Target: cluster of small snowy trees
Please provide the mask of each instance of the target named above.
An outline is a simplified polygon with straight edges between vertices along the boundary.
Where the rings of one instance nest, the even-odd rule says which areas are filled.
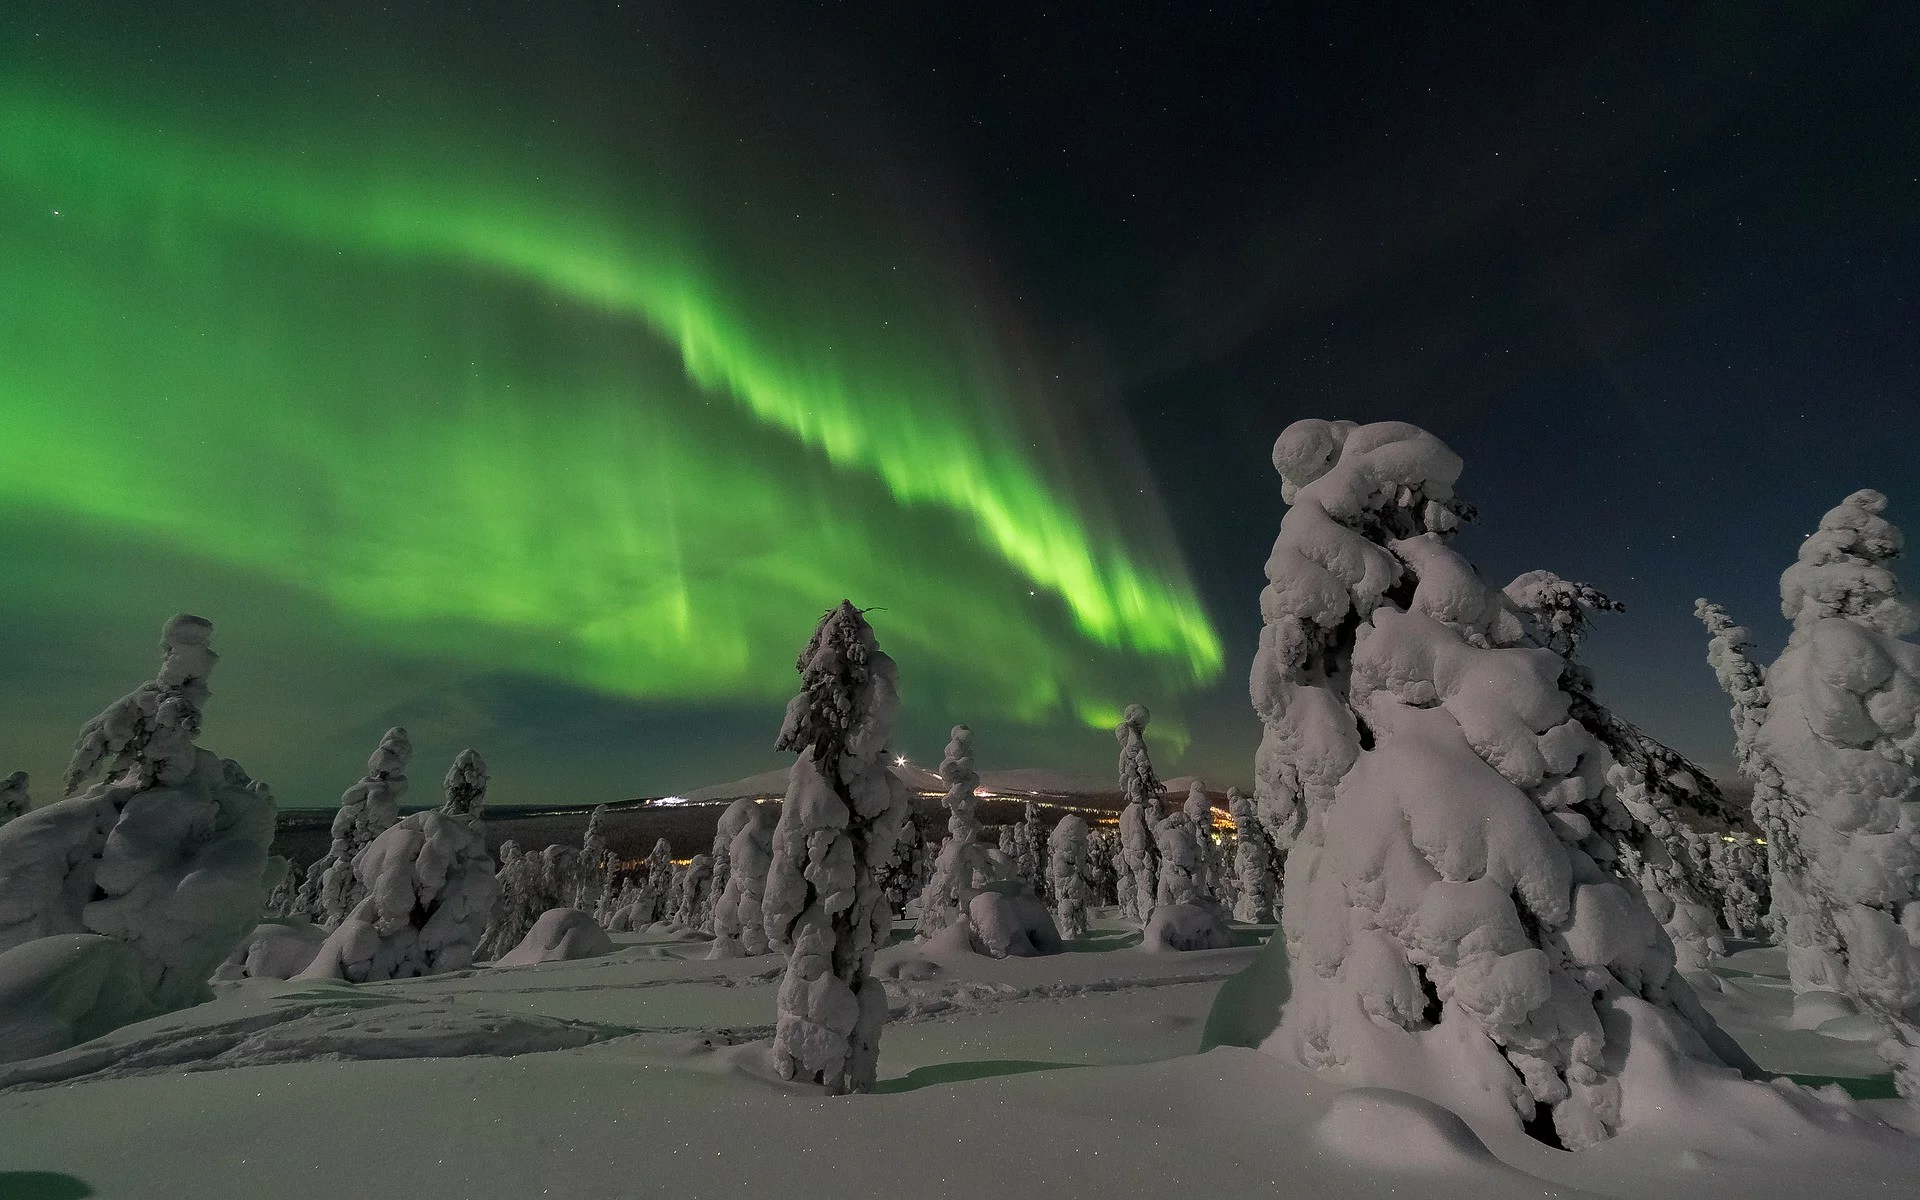
[[[1720,607],[1702,599],[1695,608],[1710,633],[1709,661],[1732,700],[1738,767],[1754,787],[1754,812],[1766,836],[1773,927],[1786,947],[1791,980],[1806,1024],[1852,1005],[1878,1021],[1888,1035],[1884,1050],[1903,1096],[1920,1097],[1920,646],[1907,639],[1920,625],[1920,609],[1905,595],[1889,564],[1902,550],[1901,532],[1883,517],[1885,496],[1863,489],[1828,512],[1781,577],[1781,612],[1793,625],[1784,652],[1764,671],[1752,659],[1748,635]]]
[[[1673,945],[1621,858],[1646,835],[1608,778],[1615,757],[1578,710],[1596,705],[1570,670],[1567,625],[1538,616],[1569,611],[1560,603],[1529,608],[1483,581],[1447,541],[1469,511],[1453,495],[1462,462],[1435,437],[1409,424],[1302,421],[1284,431],[1273,451],[1289,507],[1269,561],[1251,695],[1265,730],[1256,765],[1256,813],[1286,858],[1283,923],[1294,988],[1271,1046],[1313,1068],[1339,1071],[1346,1080],[1421,1091],[1461,1112],[1514,1123],[1571,1149],[1595,1144],[1617,1130],[1633,1084],[1613,1044],[1633,1029],[1638,1063],[1674,1056],[1756,1070],[1712,1021],[1675,968]]]
[[[471,748],[459,753],[444,779],[444,801],[438,810],[415,813],[386,828],[351,863],[365,896],[329,935],[299,979],[341,979],[355,983],[441,973],[471,966],[498,892],[494,861],[486,847],[482,816],[488,779],[485,761]]]
[[[286,865],[269,855],[277,810],[264,784],[251,780],[238,764],[197,746],[214,664],[210,621],[183,614],[166,623],[158,676],[112,704],[83,728],[64,779],[65,799],[17,815],[0,827],[0,1061],[38,1055],[82,1041],[132,1020],[210,999],[208,980],[258,918],[264,900]],[[24,776],[13,791],[24,802]]]

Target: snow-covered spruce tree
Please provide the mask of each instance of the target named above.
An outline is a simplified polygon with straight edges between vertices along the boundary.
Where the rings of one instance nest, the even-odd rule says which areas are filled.
[[[1272,846],[1255,812],[1252,799],[1237,789],[1229,790],[1229,812],[1235,824],[1234,868],[1238,885],[1233,918],[1244,923],[1263,924],[1275,921],[1279,906],[1279,884]]]
[[[705,894],[701,899],[696,927],[704,932],[717,934],[716,913],[720,898],[724,894],[731,867],[731,849],[735,837],[748,821],[757,804],[753,798],[743,797],[735,800],[721,813],[709,851],[711,866]]]
[[[1774,940],[1785,944],[1792,910],[1805,912],[1794,882],[1805,868],[1788,821],[1780,774],[1761,750],[1760,733],[1768,718],[1770,698],[1764,669],[1753,660],[1749,630],[1734,623],[1721,605],[1697,598],[1694,612],[1709,632],[1708,660],[1721,687],[1732,701],[1731,715],[1735,736],[1735,761],[1738,772],[1753,787],[1749,819],[1760,829],[1765,846],[1768,871],[1766,925]],[[1774,890],[1780,881],[1786,884],[1785,891]]]
[[[26,771],[15,771],[0,780],[0,826],[24,814],[32,807],[28,789],[29,777]]]
[[[1119,881],[1114,866],[1121,853],[1116,829],[1102,827],[1092,831],[1088,841],[1088,873],[1090,892],[1090,904],[1098,906],[1110,906],[1119,904]]]
[[[803,687],[790,703],[776,747],[797,752],[775,836],[763,910],[769,942],[788,953],[788,966],[779,991],[773,1065],[781,1078],[817,1083],[833,1094],[869,1089],[875,1081],[880,1033],[887,1016],[885,991],[869,972],[873,955],[886,941],[889,918],[872,871],[889,856],[911,804],[906,789],[887,767],[885,757],[898,707],[896,668],[858,609],[845,601],[824,615],[797,663]]]
[[[1047,900],[1047,831],[1034,800],[1028,798],[1024,804],[1016,866],[1022,879],[1028,882],[1037,897]]]
[[[762,804],[747,798],[737,821],[731,822],[737,827],[727,847],[729,869],[714,906],[714,942],[708,955],[711,960],[765,954],[769,951],[762,915],[766,879],[771,862],[773,829]]]
[[[1061,937],[1070,940],[1085,936],[1088,929],[1088,827],[1083,817],[1069,813],[1055,825],[1050,838],[1048,888],[1053,900],[1053,912]]]
[[[698,853],[689,861],[679,880],[679,893],[674,911],[670,919],[683,930],[699,930],[703,912],[711,906],[709,901],[714,869],[714,859],[709,853]]]
[[[298,865],[289,863],[287,872],[269,894],[265,904],[265,911],[283,916],[292,916],[296,913],[299,896],[304,879],[304,872]]]
[[[496,890],[487,925],[475,947],[474,958],[478,962],[497,959],[520,943],[537,919],[548,908],[543,855],[523,853],[516,841],[509,839],[500,844],[496,876]]]
[[[924,940],[962,918],[972,897],[992,874],[985,847],[980,843],[980,827],[976,816],[978,775],[973,766],[972,734],[968,726],[954,725],[938,773],[949,786],[944,802],[949,813],[949,836],[936,857],[931,877],[921,895],[921,908],[915,935]]]
[[[1713,898],[1711,869],[1679,816],[1684,808],[1726,820],[1736,815],[1710,777],[1679,754],[1611,712],[1595,699],[1593,675],[1576,659],[1594,613],[1624,611],[1624,606],[1588,584],[1568,581],[1547,570],[1522,573],[1503,592],[1526,621],[1534,642],[1564,659],[1560,686],[1572,699],[1570,713],[1609,750],[1608,783],[1636,824],[1631,837],[1622,838],[1621,856],[1608,866],[1616,873],[1637,883],[1674,944],[1678,965],[1703,983],[1718,986],[1708,972],[1711,961],[1725,952]]]
[[[1284,923],[1294,990],[1266,1048],[1355,1083],[1414,1090],[1475,1119],[1511,1123],[1571,1149],[1593,1145],[1619,1128],[1632,1087],[1616,1043],[1633,1029],[1636,1064],[1681,1056],[1758,1071],[1707,1016],[1673,965],[1673,948],[1636,887],[1606,870],[1634,823],[1607,785],[1608,749],[1574,715],[1561,654],[1530,644],[1519,611],[1445,544],[1462,511],[1452,492],[1461,461],[1435,437],[1411,425],[1305,421],[1288,428],[1273,451],[1291,505],[1270,559],[1252,696],[1268,731],[1257,767],[1269,824],[1298,837],[1286,857]]]
[[[1160,788],[1147,749],[1143,732],[1151,717],[1144,705],[1129,704],[1115,732],[1120,745],[1119,770],[1120,790],[1125,804],[1119,823],[1122,857],[1116,868],[1123,875],[1120,901],[1122,917],[1146,925],[1150,919],[1157,892],[1158,853],[1154,831],[1161,817]]]
[[[1765,701],[1759,703],[1749,687],[1734,687],[1736,718],[1756,721],[1742,769],[1752,769],[1756,810],[1768,832],[1773,901],[1784,935],[1796,995],[1837,992],[1880,1022],[1891,1039],[1885,1049],[1903,1096],[1920,1097],[1920,645],[1906,639],[1920,626],[1920,609],[1905,595],[1889,564],[1902,550],[1902,533],[1882,516],[1887,499],[1876,491],[1857,491],[1827,513],[1781,578],[1782,614],[1794,623],[1786,648],[1765,674]],[[1722,679],[1742,674],[1733,657],[1739,641],[1726,629],[1716,631]]]
[[[875,878],[881,890],[883,901],[896,920],[903,917],[908,903],[917,896],[923,881],[922,876],[930,871],[930,862],[924,861],[924,831],[919,812],[913,809],[903,824],[893,852],[885,862],[875,868]]]
[[[366,775],[344,792],[333,824],[329,851],[308,873],[319,872],[317,923],[328,929],[336,928],[365,896],[365,890],[354,875],[353,860],[383,831],[398,822],[400,802],[409,786],[405,771],[413,752],[408,732],[400,726],[388,729],[367,761]]]
[[[207,980],[258,919],[277,861],[268,854],[276,820],[272,797],[237,765],[196,746],[216,655],[210,645],[211,623],[183,614],[166,623],[159,674],[85,725],[64,780],[69,796],[21,815],[0,828],[0,948],[15,999],[0,1059],[53,1050],[147,1013],[183,1007],[210,997]],[[103,769],[108,777],[76,796],[72,795]]]
[[[1201,836],[1202,822],[1210,823],[1211,811],[1202,785],[1196,782],[1184,807],[1167,812],[1153,825],[1158,863],[1156,901],[1143,935],[1142,950],[1188,950],[1225,948],[1233,942],[1219,907],[1207,890],[1205,852]]]
[[[638,929],[651,923],[666,919],[669,912],[669,902],[675,871],[671,846],[667,839],[659,838],[645,860],[645,873],[631,917],[631,928]]]
[[[444,779],[444,802],[438,810],[411,814],[383,832],[355,859],[354,868],[368,895],[328,937],[309,968],[298,978],[339,978],[355,983],[442,973],[472,966],[477,945],[488,925],[498,888],[494,861],[487,851],[482,816],[487,780],[486,765],[477,752],[469,748],[459,753]]]
[[[1768,883],[1765,857],[1753,842],[1737,833],[1712,842],[1709,848],[1709,858],[1715,877],[1715,891],[1720,898],[1722,923],[1727,930],[1737,938],[1760,939],[1766,934]]]
[[[1191,784],[1182,806],[1182,813],[1193,830],[1198,852],[1198,860],[1195,871],[1195,881],[1198,893],[1202,896],[1217,900],[1218,885],[1212,855],[1212,807],[1203,782],[1197,779]]]
[[[591,913],[597,911],[606,897],[611,881],[614,857],[609,848],[603,823],[607,807],[603,803],[591,811],[575,866],[576,870],[570,897],[566,902],[569,907]]]

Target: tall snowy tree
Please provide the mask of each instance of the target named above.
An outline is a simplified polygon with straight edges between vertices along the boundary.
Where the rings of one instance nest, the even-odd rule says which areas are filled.
[[[209,621],[184,614],[166,623],[158,676],[114,703],[84,726],[65,778],[68,797],[32,810],[0,827],[0,953],[55,935],[90,934],[22,953],[0,976],[13,972],[11,994],[24,1006],[48,1002],[46,1039],[34,1053],[59,1048],[80,1030],[102,1031],[124,1020],[209,999],[208,979],[256,923],[279,862],[268,855],[276,819],[272,797],[237,765],[196,746],[215,662]],[[21,1046],[0,1046],[0,1059],[14,1057]],[[107,778],[73,795],[103,770]]]
[[[29,777],[26,771],[15,771],[0,780],[0,825],[25,814],[32,807],[28,789]]]
[[[1742,767],[1756,785],[1756,810],[1768,834],[1772,897],[1796,994],[1837,992],[1880,1022],[1889,1035],[1885,1049],[1903,1096],[1920,1097],[1920,646],[1906,638],[1920,627],[1920,611],[1904,593],[1890,566],[1902,549],[1902,535],[1884,516],[1886,498],[1862,489],[1828,512],[1781,578],[1781,611],[1793,626],[1784,652],[1766,672],[1763,700],[1741,660],[1739,632],[1702,602],[1715,637],[1714,664],[1735,700],[1737,742],[1743,745]]]
[[[409,786],[405,771],[413,751],[407,730],[396,726],[387,731],[368,760],[366,774],[342,795],[339,809],[333,822],[329,852],[309,869],[309,876],[318,875],[316,921],[328,930],[336,927],[364,899],[365,891],[353,871],[353,860],[383,831],[399,821],[399,804]]]
[[[667,839],[659,838],[645,860],[645,875],[640,887],[640,893],[631,919],[634,929],[666,918],[670,913],[669,902],[674,871],[672,849]]]
[[[1279,885],[1272,846],[1255,812],[1252,799],[1237,789],[1229,790],[1229,812],[1235,824],[1234,867],[1237,883],[1234,918],[1244,923],[1265,924],[1275,920],[1279,909]]]
[[[589,912],[597,911],[606,899],[611,885],[615,857],[609,848],[604,828],[606,805],[602,804],[592,810],[582,838],[582,845],[576,860],[576,870],[571,897],[564,902],[568,907]]]
[[[1034,800],[1030,798],[1025,801],[1017,846],[1016,867],[1022,879],[1028,882],[1035,894],[1044,900],[1047,895],[1047,831]]]
[[[515,840],[501,842],[496,873],[496,891],[488,922],[475,948],[474,956],[477,961],[497,959],[519,944],[540,916],[549,908],[542,855],[523,853]]]
[[[833,1094],[870,1089],[876,1078],[879,1037],[888,1012],[884,989],[869,973],[874,953],[885,944],[889,919],[873,870],[890,855],[911,805],[905,788],[887,767],[886,754],[898,708],[897,671],[859,610],[845,601],[824,615],[797,664],[803,688],[790,703],[776,748],[797,752],[772,849],[763,913],[770,942],[789,953],[787,970],[779,991],[773,1062],[780,1077],[819,1084]]]
[[[1088,826],[1083,817],[1069,813],[1055,825],[1051,835],[1048,877],[1049,891],[1053,899],[1053,911],[1061,938],[1071,940],[1084,936],[1088,929],[1088,902],[1090,894],[1088,883]]]
[[[978,775],[973,767],[972,731],[966,725],[954,725],[938,772],[949,787],[944,801],[949,814],[949,836],[935,859],[932,875],[921,895],[921,907],[915,934],[923,940],[965,916],[973,894],[993,876],[985,846],[980,843],[980,826],[976,816]]]
[[[1268,1048],[1352,1082],[1416,1090],[1482,1119],[1508,1122],[1571,1149],[1610,1137],[1631,1107],[1631,1063],[1658,1072],[1681,1056],[1758,1071],[1717,1027],[1674,967],[1674,949],[1636,886],[1607,870],[1636,826],[1607,783],[1608,747],[1575,716],[1576,695],[1564,687],[1567,658],[1531,638],[1520,609],[1446,544],[1464,512],[1452,489],[1462,463],[1439,439],[1411,425],[1307,421],[1288,427],[1273,451],[1290,507],[1267,565],[1263,631],[1251,691],[1267,732],[1257,764],[1264,818],[1295,839],[1286,858],[1283,925],[1293,969],[1293,992]],[[1632,1061],[1607,1052],[1619,1029],[1636,1029]]]
[[[354,860],[354,869],[367,895],[330,935],[301,979],[338,978],[357,983],[441,973],[470,967],[491,918],[498,887],[495,862],[487,850],[482,816],[488,777],[484,759],[471,748],[459,753],[443,781],[444,800],[439,810],[412,814],[379,834]]]
[[[670,919],[682,929],[699,930],[703,913],[710,909],[710,898],[715,859],[708,853],[699,853],[692,858],[677,879],[678,894]]]
[[[727,846],[729,869],[714,906],[714,942],[707,957],[714,959],[761,955],[769,951],[762,914],[767,874],[771,863],[773,830],[764,807],[750,798],[732,825],[736,828]]]
[[[735,837],[751,819],[751,814],[759,806],[753,798],[743,797],[734,800],[722,813],[717,823],[709,854],[712,866],[698,925],[702,931],[717,934],[717,907],[726,889],[731,868],[732,848]]]
[[[1120,903],[1123,917],[1139,922],[1143,927],[1149,922],[1157,894],[1159,859],[1155,830],[1161,818],[1160,785],[1149,756],[1143,732],[1151,717],[1144,705],[1129,704],[1115,732],[1121,747],[1119,761],[1119,782],[1124,805],[1119,825],[1124,871]]]

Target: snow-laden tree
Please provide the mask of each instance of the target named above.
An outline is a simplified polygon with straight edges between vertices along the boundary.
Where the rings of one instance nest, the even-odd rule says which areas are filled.
[[[29,777],[26,771],[15,771],[0,780],[0,826],[24,814],[32,808],[28,789]]]
[[[469,748],[459,753],[443,781],[444,801],[438,810],[416,813],[383,831],[354,861],[354,869],[368,895],[330,935],[301,978],[337,978],[356,983],[441,973],[469,967],[488,924],[498,890],[495,862],[487,850],[482,815],[488,778],[484,759]]]
[[[270,884],[284,864],[268,855],[276,818],[272,796],[234,763],[196,746],[216,655],[210,645],[211,623],[184,614],[164,628],[158,676],[114,703],[84,727],[66,776],[67,797],[27,812],[0,827],[0,952],[7,952],[11,1016],[38,1029],[0,1048],[0,1059],[16,1057],[31,1040],[40,1054],[148,1013],[178,1008],[210,998],[207,979],[257,922]],[[72,795],[102,770],[107,777],[78,795]]]
[[[1146,925],[1150,919],[1158,888],[1159,855],[1155,830],[1161,818],[1160,785],[1149,756],[1143,732],[1151,717],[1144,705],[1129,704],[1115,732],[1121,747],[1119,759],[1119,784],[1125,804],[1119,823],[1123,859],[1115,866],[1122,876],[1120,903],[1122,917]]]
[[[896,918],[907,916],[907,908],[919,897],[931,874],[933,858],[928,849],[925,827],[921,812],[915,808],[903,826],[893,854],[877,873],[886,904]]]
[[[887,767],[886,753],[898,707],[897,673],[860,611],[845,601],[824,615],[797,663],[803,686],[789,705],[776,748],[797,752],[774,840],[763,910],[769,942],[788,953],[788,967],[779,991],[773,1064],[781,1078],[815,1082],[834,1094],[869,1089],[875,1080],[880,1033],[888,1013],[884,989],[869,973],[873,955],[886,942],[889,916],[872,873],[889,856],[911,804],[906,789]]]
[[[746,806],[732,823],[736,829],[727,846],[729,868],[714,907],[714,942],[707,957],[714,959],[761,955],[769,951],[762,914],[767,875],[771,864],[773,829],[764,806],[751,799],[735,802]]]
[[[604,828],[606,805],[601,804],[591,811],[575,863],[575,875],[566,906],[578,910],[592,912],[597,911],[608,897],[615,859],[609,847]]]
[[[671,920],[682,929],[699,930],[703,912],[710,908],[709,898],[713,879],[714,859],[709,853],[698,853],[691,859],[678,879],[678,894]]]
[[[541,914],[548,909],[543,856],[523,852],[516,841],[509,839],[500,844],[496,873],[496,889],[487,924],[475,948],[474,956],[477,961],[496,959],[518,945]]]
[[[1838,993],[1880,1022],[1890,1035],[1886,1050],[1903,1095],[1920,1097],[1920,645],[1906,639],[1920,626],[1920,611],[1904,593],[1890,566],[1902,548],[1901,532],[1882,516],[1887,499],[1876,491],[1857,491],[1827,513],[1781,578],[1782,614],[1793,623],[1786,649],[1764,675],[1764,700],[1755,692],[1736,628],[1701,602],[1715,639],[1715,668],[1735,699],[1737,741],[1745,744],[1741,765],[1756,785],[1755,810],[1768,834],[1775,919],[1783,934],[1795,993]]]
[[[1212,806],[1203,782],[1196,779],[1191,785],[1182,806],[1182,812],[1193,831],[1197,843],[1198,859],[1195,876],[1198,891],[1200,895],[1213,900],[1219,900],[1220,883],[1213,848],[1213,821]]]
[[[753,798],[742,797],[735,800],[721,813],[709,851],[711,866],[705,894],[700,901],[697,928],[705,932],[717,934],[717,907],[726,888],[731,866],[732,845],[736,836],[751,818],[751,814],[758,806]]]
[[[1234,868],[1237,882],[1234,918],[1244,923],[1265,924],[1276,920],[1279,907],[1279,884],[1272,845],[1256,814],[1252,798],[1235,788],[1228,792],[1229,810],[1235,825]]]
[[[629,919],[632,928],[637,929],[654,922],[666,919],[670,911],[669,903],[675,871],[671,846],[667,839],[659,837],[644,863],[645,873]]]
[[[385,733],[367,761],[366,774],[343,794],[332,826],[330,850],[308,870],[309,879],[317,876],[315,920],[325,929],[336,928],[366,895],[353,870],[354,859],[383,831],[399,821],[399,806],[408,786],[405,770],[414,752],[406,729],[396,726]]]
[[[1709,847],[1709,860],[1714,873],[1715,891],[1720,899],[1722,924],[1735,937],[1751,939],[1762,938],[1767,933],[1766,916],[1769,887],[1765,855],[1752,841],[1737,833],[1712,841]]]
[[[1098,906],[1110,906],[1119,904],[1119,879],[1115,868],[1121,854],[1117,829],[1103,827],[1092,830],[1088,843],[1088,873],[1090,892],[1090,904]]]
[[[1766,925],[1773,939],[1784,944],[1789,940],[1787,927],[1794,913],[1806,915],[1800,892],[1793,882],[1804,872],[1804,864],[1790,826],[1780,773],[1762,750],[1760,733],[1769,716],[1770,700],[1765,671],[1753,658],[1749,630],[1734,623],[1723,607],[1702,598],[1696,600],[1695,613],[1709,632],[1708,660],[1721,687],[1732,701],[1731,715],[1735,736],[1735,761],[1738,772],[1753,788],[1749,816],[1763,834],[1768,871]],[[1811,926],[1803,924],[1802,939],[1812,934]],[[1785,881],[1785,890],[1774,890],[1778,881]]]
[[[1084,937],[1088,929],[1088,903],[1091,892],[1088,885],[1089,851],[1087,822],[1081,817],[1070,812],[1054,826],[1050,839],[1048,879],[1049,892],[1053,899],[1053,913],[1061,937],[1068,940]]]
[[[1225,948],[1233,943],[1222,912],[1208,890],[1202,828],[1211,822],[1211,809],[1205,798],[1204,786],[1196,782],[1185,806],[1165,813],[1153,826],[1157,856],[1157,881],[1155,902],[1143,936],[1142,950],[1189,950]]]
[[[1452,490],[1462,463],[1439,439],[1411,425],[1305,421],[1288,428],[1273,451],[1290,506],[1267,566],[1263,632],[1251,689],[1267,731],[1257,768],[1268,825],[1297,836],[1286,858],[1283,920],[1294,989],[1268,1048],[1352,1082],[1418,1091],[1479,1119],[1510,1122],[1572,1149],[1593,1145],[1616,1131],[1632,1105],[1628,1062],[1657,1073],[1672,1055],[1757,1070],[1706,1014],[1674,965],[1674,949],[1637,886],[1608,870],[1636,826],[1608,783],[1609,750],[1577,717],[1564,655],[1534,643],[1520,609],[1446,544],[1463,511]],[[1635,1056],[1623,1062],[1620,1040],[1631,1029]]]
[[[1527,623],[1533,643],[1552,651],[1564,661],[1559,685],[1571,698],[1570,712],[1611,754],[1607,780],[1636,825],[1631,837],[1623,839],[1621,856],[1609,866],[1614,872],[1637,883],[1674,944],[1679,966],[1710,986],[1718,986],[1708,972],[1711,961],[1725,952],[1712,891],[1712,871],[1680,815],[1683,809],[1705,813],[1724,821],[1736,815],[1710,776],[1676,752],[1615,714],[1596,699],[1592,674],[1576,657],[1591,625],[1591,614],[1625,611],[1625,607],[1591,585],[1563,579],[1551,571],[1534,570],[1517,577],[1502,593]]]
[[[944,802],[949,813],[949,836],[936,857],[931,877],[921,895],[921,907],[915,934],[924,940],[963,917],[973,895],[993,876],[985,847],[980,843],[980,826],[976,816],[978,775],[973,767],[972,731],[966,725],[954,725],[938,773],[949,786]]]
[[[1029,798],[1025,801],[1016,852],[1016,866],[1021,878],[1027,881],[1036,895],[1044,901],[1047,897],[1047,831],[1034,800]]]

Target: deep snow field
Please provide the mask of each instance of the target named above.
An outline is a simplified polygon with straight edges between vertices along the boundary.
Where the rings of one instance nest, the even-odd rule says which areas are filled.
[[[1267,930],[1241,929],[1242,948],[1143,954],[1131,929],[1104,920],[1068,953],[1040,959],[930,958],[901,925],[874,967],[891,998],[876,1094],[827,1099],[775,1081],[765,1065],[780,957],[704,962],[705,939],[667,932],[615,935],[616,952],[603,958],[352,986],[255,980],[220,985],[216,1001],[124,1028],[72,1050],[0,1068],[0,1197],[621,1197],[1395,1197],[1613,1196],[1620,1197],[1920,1196],[1920,1143],[1870,1120],[1911,1121],[1896,1101],[1866,1099],[1839,1133],[1812,1134],[1755,1087],[1735,1102],[1683,1080],[1617,1138],[1578,1154],[1549,1149],[1513,1132],[1470,1129],[1448,1111],[1400,1092],[1352,1089],[1234,1044],[1200,1052],[1222,983],[1259,958],[1267,988],[1243,976],[1215,1012],[1211,1040],[1232,1040],[1272,1008],[1279,955],[1253,945]],[[1858,1095],[1892,1094],[1873,1048],[1841,1021],[1817,1031],[1787,1029],[1791,1005],[1780,951],[1758,946],[1724,959],[1707,1006],[1765,1067],[1806,1077],[1843,1077]]]

